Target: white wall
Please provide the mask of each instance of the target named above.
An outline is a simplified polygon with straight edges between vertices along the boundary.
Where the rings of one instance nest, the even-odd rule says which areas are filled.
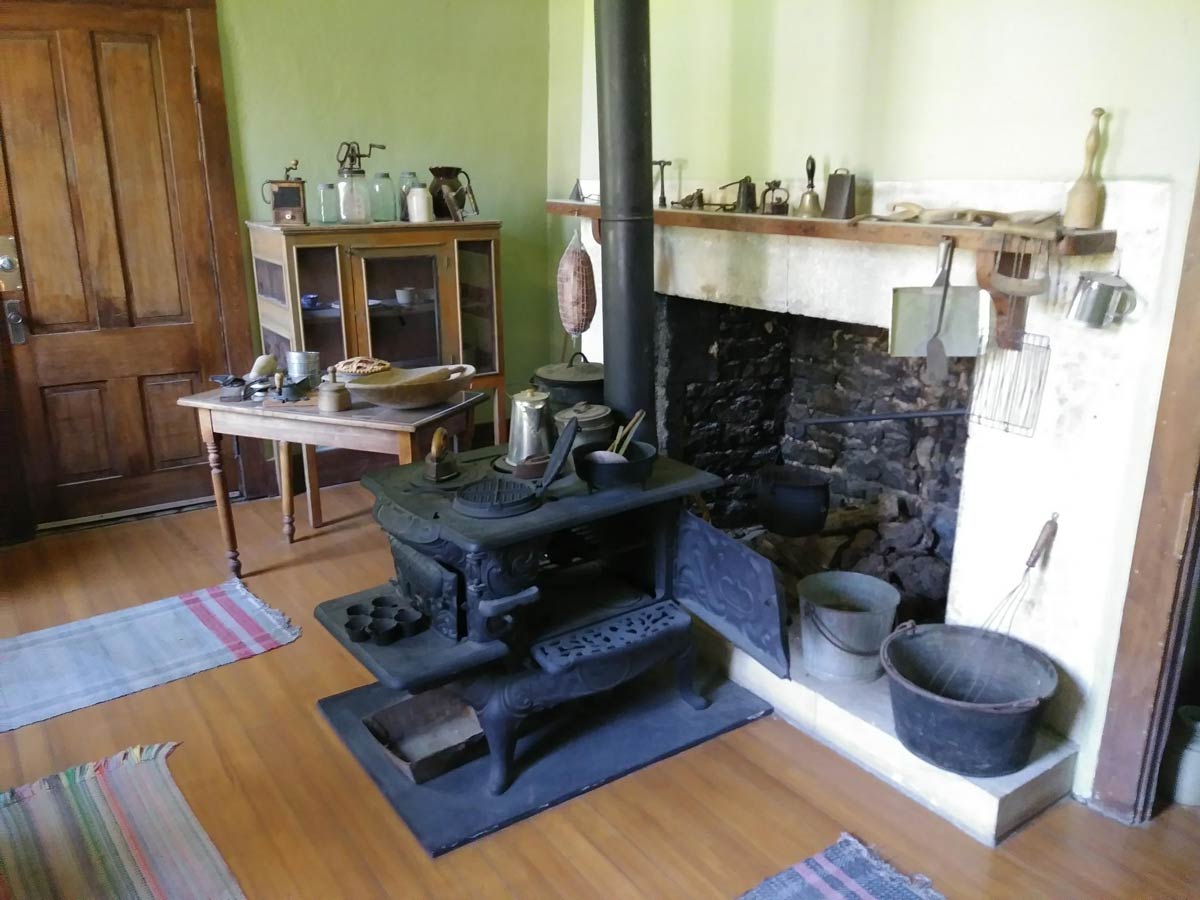
[[[1196,0],[1009,0],[1001,5],[972,0],[652,0],[652,63],[655,155],[674,159],[668,187],[713,186],[738,177],[798,179],[809,152],[819,161],[818,187],[830,169],[845,164],[864,179],[900,181],[1021,179],[1066,184],[1077,174],[1091,106],[1110,110],[1100,171],[1109,180],[1151,179],[1153,196],[1111,198],[1105,225],[1142,232],[1137,277],[1147,305],[1138,324],[1096,337],[1063,332],[1055,310],[1035,308],[1030,325],[1049,331],[1056,345],[1049,396],[1053,406],[1037,438],[1012,451],[1009,436],[971,434],[966,477],[976,488],[964,489],[961,526],[979,539],[959,539],[950,615],[974,622],[1020,577],[1024,556],[1051,506],[1063,513],[1061,543],[1026,621],[1057,635],[1052,645],[1071,680],[1052,716],[1082,746],[1075,793],[1090,794],[1184,246],[1200,151],[1200,8]],[[559,108],[579,109],[577,119],[550,112],[549,141],[578,154],[580,176],[597,178],[591,0],[564,0],[550,34],[579,51],[560,54],[550,75],[560,85],[581,85],[577,107],[558,94]],[[1011,191],[991,201],[1009,209],[1025,205]],[[548,193],[562,197],[571,185],[551,182]],[[1001,485],[1020,484],[1026,504]],[[958,201],[987,205],[978,196]]]

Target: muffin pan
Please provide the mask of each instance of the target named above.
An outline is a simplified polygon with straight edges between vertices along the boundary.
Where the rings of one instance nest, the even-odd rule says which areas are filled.
[[[421,612],[411,606],[398,604],[393,598],[379,596],[372,599],[370,603],[357,603],[346,608],[346,632],[351,641],[359,643],[369,640],[380,646],[387,646],[402,638],[410,637],[424,630],[428,624]]]

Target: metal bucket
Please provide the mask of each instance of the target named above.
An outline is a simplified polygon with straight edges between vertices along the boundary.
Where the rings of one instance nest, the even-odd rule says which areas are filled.
[[[880,647],[891,630],[900,598],[899,591],[885,581],[862,573],[835,571],[815,574],[801,579],[798,584],[801,613],[801,644],[805,670],[811,675],[821,680],[855,681],[872,681],[883,674],[879,656]]]
[[[885,640],[880,655],[888,677],[897,738],[913,753],[940,768],[970,776],[998,776],[1015,772],[1028,764],[1043,709],[1057,688],[1058,672],[1048,656],[1016,638],[974,627],[951,625],[915,625],[907,622]]]

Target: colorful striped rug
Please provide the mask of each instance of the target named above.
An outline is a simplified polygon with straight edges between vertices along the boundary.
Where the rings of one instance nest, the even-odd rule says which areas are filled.
[[[239,580],[230,580],[224,584],[0,640],[0,733],[265,652],[295,640],[301,632],[282,614],[252,595]]]
[[[0,898],[120,898],[160,900],[164,898],[240,898],[244,896],[230,871],[192,812],[170,774],[165,760],[176,743],[134,747],[101,761],[84,764],[31,784],[0,793]]]
[[[857,900],[945,900],[923,876],[908,877],[896,871],[875,853],[849,834],[842,834],[837,843],[823,851],[764,881],[742,896],[740,900]]]

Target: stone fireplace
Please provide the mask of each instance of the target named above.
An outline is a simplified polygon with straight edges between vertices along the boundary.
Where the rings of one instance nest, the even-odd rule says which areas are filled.
[[[931,622],[944,620],[967,435],[966,417],[807,425],[807,419],[964,408],[969,397],[973,360],[952,360],[950,381],[930,386],[922,381],[923,360],[888,356],[886,331],[880,328],[661,295],[658,299],[659,331],[658,380],[663,448],[672,456],[725,477],[726,483],[713,500],[713,522],[725,528],[753,528],[757,523],[754,504],[755,472],[766,463],[787,462],[818,470],[831,476],[831,511],[822,534],[792,539],[766,533],[750,537],[754,546],[794,579],[829,569],[859,571],[885,579],[902,591],[901,617]]]

